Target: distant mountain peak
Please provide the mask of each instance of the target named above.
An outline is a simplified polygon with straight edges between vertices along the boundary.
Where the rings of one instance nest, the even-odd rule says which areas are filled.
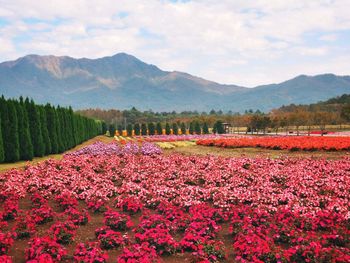
[[[175,71],[170,72],[161,70],[154,65],[148,64],[129,54],[121,52],[110,56],[95,59],[83,58],[78,59],[66,56],[54,56],[50,55],[42,56],[33,54],[22,57],[16,60],[0,63],[0,94],[10,97],[28,96],[42,103],[49,102],[62,105],[71,105],[75,108],[87,108],[92,107],[125,109],[134,106],[140,109],[152,109],[156,111],[187,110],[195,110],[206,111],[213,109],[231,110],[235,112],[249,109],[265,111],[292,103],[299,104],[311,103],[323,100],[350,92],[350,76],[337,76],[330,73],[313,76],[301,75],[281,83],[260,86],[253,88],[247,88],[234,85],[224,85],[183,72]]]

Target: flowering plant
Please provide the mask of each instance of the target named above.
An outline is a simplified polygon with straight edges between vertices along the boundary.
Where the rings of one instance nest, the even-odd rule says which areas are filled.
[[[38,208],[39,208],[44,205],[47,205],[47,199],[46,199],[41,195],[37,192],[36,192],[32,194],[31,199],[30,197],[33,207]]]
[[[144,242],[141,244],[135,244],[130,247],[125,247],[123,250],[122,254],[118,257],[117,261],[121,263],[137,262],[144,263],[157,263],[161,262],[154,248],[147,243],[148,242]]]
[[[100,245],[102,249],[109,249],[118,248],[118,247],[127,243],[127,237],[122,235],[121,233],[116,231],[111,230],[107,230],[104,232],[99,234],[98,237],[97,237],[100,242]]]
[[[87,207],[93,211],[95,213],[101,212],[105,212],[107,209],[105,205],[105,201],[100,199],[96,200],[93,200],[87,201]]]
[[[77,226],[72,222],[68,221],[64,222],[59,222],[51,226],[50,231],[52,235],[54,240],[58,243],[63,245],[68,244],[72,242],[76,233]]]
[[[99,248],[97,243],[91,243],[83,244],[85,243],[80,243],[77,247],[74,253],[74,262],[79,263],[83,262],[104,263],[108,260],[108,255],[106,254]]]
[[[110,210],[104,213],[104,223],[105,225],[110,227],[112,230],[119,231],[124,231],[131,228],[133,225],[133,223],[131,221],[129,216],[121,214],[117,212]]]
[[[12,263],[12,258],[10,256],[4,255],[0,255],[0,262],[5,263]]]
[[[18,205],[18,200],[14,199],[8,199],[4,202],[4,206],[2,215],[2,219],[7,221],[15,219],[16,215],[17,216],[19,208]]]
[[[37,261],[31,261],[34,262],[51,262],[49,261],[43,261],[43,257],[49,259],[53,262],[61,261],[63,258],[67,253],[65,249],[59,244],[50,238],[49,237],[45,237],[41,238],[36,238],[32,239],[29,243],[29,247],[26,251],[26,261],[35,260]]]
[[[29,237],[35,233],[35,222],[30,216],[26,215],[22,215],[17,218],[16,223],[13,229],[13,230],[16,234],[16,238],[19,239],[21,239]]]
[[[125,212],[127,212],[130,214],[135,214],[141,211],[143,206],[141,202],[140,201],[133,197],[122,198],[119,202],[117,202],[116,206],[120,208]]]
[[[77,199],[70,194],[66,192],[61,194],[55,197],[55,200],[63,210],[67,210],[69,208],[77,208],[78,204],[78,203]]]
[[[70,207],[65,210],[65,214],[67,215],[69,220],[71,221],[76,225],[84,225],[88,223],[90,219],[90,218],[89,214],[87,210],[83,210],[82,212],[74,208]]]
[[[14,240],[11,234],[9,233],[5,234],[1,232],[0,233],[0,255],[3,255],[8,253],[11,246],[13,245],[14,241]]]
[[[153,228],[147,229],[142,233],[136,233],[135,236],[136,241],[141,244],[141,243],[145,242],[149,244],[154,247],[159,254],[172,254],[176,252],[178,248],[178,244],[170,234],[168,230],[163,228],[159,225]]]
[[[53,221],[54,215],[52,208],[47,205],[44,205],[38,208],[35,208],[31,210],[31,216],[33,221],[37,224],[44,224],[48,222]]]

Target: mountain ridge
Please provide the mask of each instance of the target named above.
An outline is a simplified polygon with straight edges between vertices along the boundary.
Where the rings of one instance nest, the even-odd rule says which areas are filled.
[[[116,108],[125,109],[134,106],[143,110],[151,109],[156,111],[183,110],[194,110],[207,111],[214,109],[231,110],[235,112],[241,112],[247,109],[258,109],[265,111],[292,103],[312,103],[350,92],[350,76],[339,76],[329,73],[314,76],[300,75],[284,82],[257,86],[250,88],[234,85],[222,84],[179,71],[164,71],[154,65],[146,63],[131,55],[124,53],[117,54],[96,59],[82,58],[77,59],[69,56],[55,56],[51,55],[43,56],[32,54],[14,60],[0,63],[0,92],[8,97],[29,96],[42,103],[48,102],[65,106],[71,105],[76,109],[99,107],[104,108]]]

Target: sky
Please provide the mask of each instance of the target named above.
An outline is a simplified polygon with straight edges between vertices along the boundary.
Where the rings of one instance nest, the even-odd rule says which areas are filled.
[[[42,1],[22,0],[0,0],[0,61],[14,60],[28,54],[97,58],[123,52],[133,55],[147,63],[155,65],[164,70],[186,72],[203,78],[221,83],[252,87],[263,84],[278,83],[301,74],[313,75],[325,73],[332,73],[340,75],[350,75],[350,0],[219,0],[63,0],[58,1],[50,0]]]

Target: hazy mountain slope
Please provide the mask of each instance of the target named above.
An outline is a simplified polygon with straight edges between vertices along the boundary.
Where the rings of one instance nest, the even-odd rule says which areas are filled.
[[[330,74],[320,75],[312,77],[303,75],[279,84],[264,85],[253,88],[247,88],[234,85],[224,85],[193,76],[187,73],[162,71],[156,66],[147,64],[132,56],[124,53],[120,53],[113,56],[96,59],[77,59],[65,57],[29,55],[13,61],[0,63],[0,92],[7,97],[29,96],[42,103],[50,102],[55,104],[72,105],[75,109],[91,107],[110,108],[129,108],[134,106],[140,109],[151,109],[156,111],[209,110],[213,108],[226,110],[243,111],[250,108],[255,109],[267,110],[291,103],[312,103],[346,93],[350,93],[350,76],[343,77]]]

